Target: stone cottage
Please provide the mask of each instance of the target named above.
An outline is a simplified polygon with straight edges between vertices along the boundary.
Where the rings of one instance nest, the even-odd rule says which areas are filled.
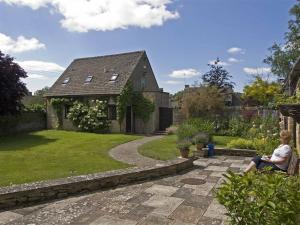
[[[58,119],[50,102],[52,98],[72,98],[84,100],[100,99],[105,97],[108,101],[108,118],[111,122],[110,129],[111,132],[146,133],[151,133],[162,130],[172,124],[172,111],[170,104],[169,93],[165,92],[159,87],[145,51],[132,52],[112,55],[93,57],[75,59],[67,68],[52,86],[45,96],[47,101],[47,127],[50,129],[55,128]],[[140,91],[147,98],[153,102],[155,106],[155,110],[150,117],[149,121],[145,123],[134,115],[131,106],[127,106],[126,115],[124,121],[119,125],[117,118],[117,110],[116,105],[117,98],[125,86],[128,82],[131,82],[135,91]],[[68,109],[66,106],[63,111],[63,119],[62,128],[68,130],[74,130],[75,128],[71,122],[67,119]]]

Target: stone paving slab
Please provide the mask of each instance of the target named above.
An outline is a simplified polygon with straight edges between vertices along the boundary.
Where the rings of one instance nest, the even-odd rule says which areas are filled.
[[[99,218],[93,222],[88,225],[135,225],[138,223],[135,221],[120,219],[119,219],[115,217],[108,216],[104,215],[106,216],[103,216]]]
[[[159,179],[106,190],[47,203],[34,206],[0,213],[0,224],[17,225],[65,225],[69,224],[80,225],[169,225],[222,225],[226,219],[225,212],[225,208],[214,199],[214,191],[226,179],[220,175],[232,167],[222,166],[226,160],[232,163],[241,163],[236,160],[242,160],[241,166],[246,165],[248,159],[243,160],[241,157],[217,157],[199,160],[207,163],[207,168],[197,167],[193,170],[180,174]],[[199,185],[184,184],[181,180],[188,178],[204,179],[206,183]]]
[[[19,218],[20,218],[24,217],[20,214],[8,211],[0,213],[0,225],[10,223],[8,222],[13,221]]]
[[[153,186],[145,190],[146,193],[149,193],[159,195],[166,196],[170,196],[175,193],[178,189],[177,187],[168,186],[162,185],[153,185]]]
[[[184,199],[173,197],[168,197],[157,195],[156,195],[152,197],[147,201],[142,204],[144,205],[156,208],[153,210],[153,214],[156,214],[164,216],[169,216],[184,200]]]

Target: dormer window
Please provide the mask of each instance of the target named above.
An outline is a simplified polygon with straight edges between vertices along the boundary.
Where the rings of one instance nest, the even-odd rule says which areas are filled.
[[[68,82],[69,84],[70,78],[71,77],[68,77],[64,79],[62,83],[62,84],[66,85]]]
[[[119,75],[120,74],[113,74],[111,78],[110,77],[110,81],[116,81]]]
[[[85,83],[90,83],[92,81],[93,77],[92,75],[88,75],[85,80]]]

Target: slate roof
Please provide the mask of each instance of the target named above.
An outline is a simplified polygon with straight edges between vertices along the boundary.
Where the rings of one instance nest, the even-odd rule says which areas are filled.
[[[46,97],[57,96],[70,96],[93,95],[107,95],[120,94],[123,88],[130,77],[141,58],[145,53],[145,51],[139,51],[133,52],[111,55],[94,57],[75,59],[63,73],[45,95]],[[120,74],[115,82],[109,82],[113,74]],[[89,75],[93,76],[92,81],[85,85],[85,80]],[[62,84],[66,78],[70,78],[70,80],[66,85]]]

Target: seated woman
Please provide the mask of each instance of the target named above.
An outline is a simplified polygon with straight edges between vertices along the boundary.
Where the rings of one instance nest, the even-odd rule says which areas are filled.
[[[250,171],[251,169],[255,167],[259,170],[265,167],[271,167],[272,169],[271,168],[272,171],[276,170],[287,171],[290,155],[291,157],[292,150],[290,146],[289,145],[290,139],[291,141],[291,136],[290,132],[286,130],[282,130],[280,133],[280,137],[281,145],[278,146],[274,151],[271,157],[269,156],[262,156],[264,157],[258,156],[254,157],[244,172],[246,173]]]

